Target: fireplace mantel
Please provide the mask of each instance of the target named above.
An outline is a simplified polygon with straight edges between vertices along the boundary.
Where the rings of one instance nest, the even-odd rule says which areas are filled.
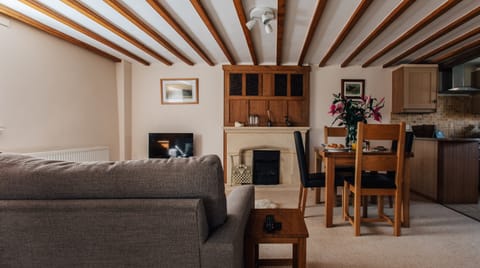
[[[267,134],[274,133],[282,133],[293,134],[294,131],[299,131],[303,133],[305,133],[311,128],[307,127],[224,127],[225,134],[226,133],[269,133]]]
[[[299,184],[299,179],[298,166],[296,156],[295,144],[293,134],[294,131],[301,131],[304,141],[306,134],[310,128],[308,127],[224,127],[224,165],[225,179],[226,183],[231,183],[231,169],[233,165],[244,164],[251,167],[252,155],[253,149],[271,149],[280,150],[280,184]]]

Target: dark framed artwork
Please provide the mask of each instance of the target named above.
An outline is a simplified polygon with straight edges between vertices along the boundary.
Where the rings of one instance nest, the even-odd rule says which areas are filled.
[[[364,97],[365,91],[365,80],[363,79],[342,79],[341,82],[341,95],[347,98],[359,99]]]
[[[199,104],[198,93],[198,78],[181,78],[179,79],[161,79],[161,104]]]

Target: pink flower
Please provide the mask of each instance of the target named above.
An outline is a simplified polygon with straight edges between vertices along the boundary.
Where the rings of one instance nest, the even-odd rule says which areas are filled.
[[[382,117],[380,111],[384,106],[384,98],[380,99],[379,102],[376,98],[369,96],[363,96],[360,101],[355,101],[339,94],[334,94],[334,99],[332,103],[329,107],[329,114],[335,117],[332,123],[332,125],[338,122],[339,125],[348,125],[355,124],[360,121],[364,121],[366,122],[368,118],[372,118],[376,121],[381,121]]]
[[[344,105],[344,104],[340,102],[338,104],[337,102],[336,111],[341,113],[342,111],[343,113]]]
[[[336,111],[336,105],[335,104],[331,104],[330,107],[330,109],[329,114],[334,115]]]

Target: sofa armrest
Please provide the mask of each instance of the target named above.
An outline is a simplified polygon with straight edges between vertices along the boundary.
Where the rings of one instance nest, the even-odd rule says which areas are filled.
[[[250,185],[235,187],[231,193],[227,197],[227,219],[224,224],[210,234],[209,238],[202,246],[201,257],[202,255],[202,267],[243,267],[244,247],[244,236],[246,227],[251,210],[254,208],[254,187]]]

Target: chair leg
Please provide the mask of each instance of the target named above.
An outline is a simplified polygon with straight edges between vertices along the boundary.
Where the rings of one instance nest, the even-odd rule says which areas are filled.
[[[361,194],[357,192],[355,192],[354,195],[354,230],[355,236],[359,236],[360,234],[360,228],[361,218],[360,213],[361,213],[360,209],[361,205]]]
[[[395,209],[394,216],[394,235],[396,236],[400,236],[401,234],[401,198],[398,193],[397,193],[395,197],[394,206],[394,211]]]
[[[319,203],[321,202],[321,191],[322,193],[321,189],[323,188],[317,188],[315,189],[316,195],[317,196],[318,196],[318,200],[317,198],[316,202]],[[317,194],[318,192],[318,195]]]
[[[302,208],[303,206],[302,212],[303,217],[305,214],[306,202],[308,191],[308,189],[304,187],[303,189],[303,193]]]
[[[384,215],[384,196],[377,196],[377,206],[378,216],[380,217]]]
[[[342,216],[344,220],[348,220],[348,216],[349,216],[348,212],[349,208],[349,184],[345,182],[344,185],[343,189],[342,202]]]
[[[369,196],[363,196],[362,201],[363,205],[362,206],[363,210],[362,213],[364,218],[368,218],[368,208],[369,200]]]
[[[303,190],[303,186],[304,185],[300,184],[299,194],[298,203],[298,210],[299,208],[301,212],[302,209],[301,204],[302,204]]]

